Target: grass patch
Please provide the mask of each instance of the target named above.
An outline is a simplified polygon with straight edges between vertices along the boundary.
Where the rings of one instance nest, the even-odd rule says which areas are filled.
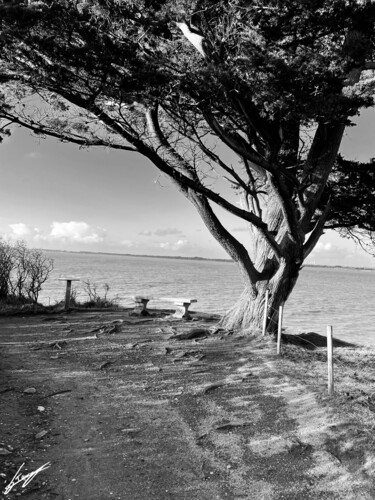
[[[81,309],[89,309],[93,308],[104,309],[119,310],[121,308],[115,299],[110,299],[98,297],[95,299],[88,300],[83,302],[76,300],[71,300],[71,307]]]
[[[375,448],[375,436],[372,432],[375,428],[375,350],[366,347],[358,346],[334,339],[333,361],[334,365],[334,395],[329,398],[327,390],[327,375],[328,369],[327,364],[326,337],[315,334],[304,334],[298,338],[291,339],[292,335],[283,336],[281,363],[281,368],[295,379],[306,384],[317,393],[319,400],[326,403],[345,419],[349,419],[358,423],[359,429],[369,437],[365,445],[368,450]]]
[[[7,298],[0,301],[0,315],[25,314],[31,314],[48,312],[51,308],[35,302],[33,300],[25,298],[21,298],[12,296],[8,296]]]

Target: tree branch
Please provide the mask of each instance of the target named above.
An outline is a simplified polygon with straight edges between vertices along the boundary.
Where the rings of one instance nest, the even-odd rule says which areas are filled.
[[[159,123],[158,112],[158,106],[157,104],[152,108],[147,109],[146,113],[146,117],[149,129],[154,137],[159,143],[179,166],[181,167],[185,174],[192,178],[194,180],[198,181],[198,176],[193,174],[194,171],[190,164],[183,158],[169,142],[166,138],[162,131]]]
[[[258,217],[254,214],[239,208],[226,200],[218,194],[203,186],[198,178],[193,179],[183,174],[179,171],[171,166],[154,151],[151,151],[150,149],[142,151],[142,147],[139,145],[139,151],[149,158],[159,169],[181,185],[191,189],[195,192],[203,195],[229,212],[249,222],[255,226],[266,239],[270,245],[278,259],[282,257],[281,249],[275,239],[269,231],[267,225]],[[160,136],[160,131],[155,125],[155,113],[151,110],[147,110],[148,121],[152,135],[163,145],[163,136]],[[178,156],[174,158],[180,163]]]
[[[216,119],[216,118],[206,111],[207,112],[203,111],[205,119],[209,125],[213,130],[225,144],[240,156],[245,158],[253,163],[255,163],[258,167],[268,171],[273,171],[272,166],[253,149],[240,135],[233,133],[226,132],[221,126]]]
[[[62,132],[55,132],[52,130],[41,124],[37,124],[31,120],[30,122],[20,119],[19,117],[13,116],[6,112],[0,111],[0,118],[2,117],[8,119],[12,124],[16,124],[30,130],[36,134],[41,134],[56,138],[64,142],[68,142],[85,147],[98,146],[108,147],[108,141],[100,140],[101,139],[93,140],[86,139],[70,134],[66,134]],[[134,152],[138,151],[137,149],[131,146],[127,146],[113,143],[109,143],[112,149],[116,149]]]
[[[315,247],[318,241],[323,233],[324,227],[331,208],[331,204],[329,200],[322,214],[319,218],[316,224],[307,241],[303,247],[303,260],[305,260]]]
[[[246,120],[249,126],[255,130],[259,135],[268,145],[274,156],[280,147],[281,143],[280,136],[272,131],[274,126],[261,118],[256,108],[251,101],[247,100],[246,101],[240,96],[238,92],[234,90],[231,94],[234,95],[234,99]]]
[[[244,272],[244,276],[250,275],[253,286],[260,278],[260,273],[256,270],[252,261],[248,253],[242,244],[230,233],[226,230],[219,220],[209,204],[206,198],[194,193],[190,193],[188,197],[198,211],[208,229],[215,238],[225,249],[235,262],[237,262]]]
[[[242,189],[248,193],[248,194],[252,194],[252,190],[249,187],[233,168],[229,167],[224,161],[220,159],[220,157],[206,147],[199,137],[195,130],[195,134],[197,138],[198,144],[204,154],[213,161],[219,166],[226,172],[231,175],[237,184],[242,187]]]
[[[307,186],[303,192],[303,205],[300,220],[300,227],[305,230],[320,201],[324,188],[337,156],[340,145],[345,128],[345,123],[320,123],[317,129],[305,164],[303,177],[301,182],[301,186]]]

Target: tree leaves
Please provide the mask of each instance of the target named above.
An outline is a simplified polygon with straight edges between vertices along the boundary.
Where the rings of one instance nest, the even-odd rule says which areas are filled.
[[[139,151],[168,175],[191,200],[193,192],[206,200],[204,204],[194,201],[206,214],[207,226],[223,242],[223,229],[209,212],[208,199],[260,228],[269,245],[272,258],[302,253],[280,248],[279,241],[285,242],[283,230],[297,246],[303,245],[304,232],[314,224],[328,199],[311,200],[321,196],[341,139],[342,128],[361,108],[373,104],[372,85],[357,82],[362,66],[373,57],[375,8],[371,3],[362,4],[354,0],[253,0],[209,1],[165,0],[81,1],[50,0],[12,7],[0,5],[2,17],[0,38],[2,67],[0,82],[14,81],[6,87],[7,100],[3,104],[3,116],[34,129],[85,145],[102,145]],[[334,214],[331,219],[344,226],[365,228],[364,221],[371,212],[371,196],[364,194],[359,179],[351,178],[350,169],[341,165],[332,177],[330,188],[333,194]],[[314,146],[317,156],[307,154],[311,141],[300,149],[302,127],[332,130],[331,145],[324,144],[324,134],[320,134]],[[20,108],[20,89],[27,89],[40,96],[37,109]],[[213,145],[216,137],[231,150],[236,161],[226,164]],[[213,179],[238,186],[234,193],[217,194]],[[353,183],[361,194],[357,206],[340,186]],[[244,197],[252,214],[250,218],[236,206],[238,193]],[[200,39],[201,51],[191,42]],[[237,244],[236,256],[244,251]],[[341,198],[341,210],[336,204]]]
[[[328,184],[328,189],[332,197],[332,210],[330,220],[331,225],[337,224],[346,227],[352,227],[357,226],[362,229],[375,230],[375,159],[371,159],[369,163],[362,163],[355,161],[345,159],[339,155]]]

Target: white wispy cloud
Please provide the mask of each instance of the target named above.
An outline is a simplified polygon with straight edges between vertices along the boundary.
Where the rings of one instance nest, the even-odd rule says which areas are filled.
[[[90,244],[95,243],[100,243],[104,241],[106,234],[106,230],[102,228],[90,225],[83,221],[58,222],[54,221],[51,225],[51,230],[49,234],[45,235],[40,235],[37,237],[44,240],[55,241],[59,240],[63,242],[80,243]]]
[[[39,152],[33,151],[30,152],[25,154],[25,158],[30,159],[38,159],[42,157],[42,156]]]
[[[160,228],[156,230],[155,230],[153,234],[157,236],[167,236],[183,234],[183,232],[177,228],[166,228],[164,229]]]
[[[164,242],[159,245],[161,249],[176,251],[186,247],[189,243],[188,244],[188,240],[183,240],[181,239],[176,242]]]
[[[61,222],[53,221],[48,232],[21,222],[10,224],[9,225],[11,231],[3,236],[12,240],[21,239],[31,244],[36,243],[54,243],[58,242],[65,243],[79,243],[90,244],[101,243],[105,240],[106,234],[106,230],[99,227],[90,225],[83,221],[77,221]]]
[[[159,237],[183,235],[183,231],[177,228],[159,228],[153,231],[149,230],[143,230],[137,234],[141,236],[148,236],[146,237],[155,236]]]
[[[33,228],[24,223],[13,223],[15,224],[10,224],[9,227],[11,228],[11,232],[8,237],[15,238],[23,238],[27,237],[31,235],[33,231]]]
[[[328,252],[333,250],[337,250],[337,247],[335,246],[331,243],[330,242],[324,243],[320,241],[319,241],[315,247],[314,250],[316,252]]]
[[[120,242],[121,245],[127,248],[133,248],[138,247],[138,242],[135,242],[131,240],[124,240]]]

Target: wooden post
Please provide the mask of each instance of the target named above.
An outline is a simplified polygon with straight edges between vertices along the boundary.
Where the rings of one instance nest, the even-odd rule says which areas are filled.
[[[283,304],[279,306],[278,326],[277,345],[277,354],[280,355],[281,351],[281,340],[282,328],[283,312],[283,308],[284,304]]]
[[[71,289],[71,280],[68,279],[66,283],[66,287],[65,302],[65,310],[68,310],[70,305]]]
[[[262,336],[265,336],[266,332],[267,323],[268,307],[269,294],[269,290],[267,288],[265,296],[264,311],[263,323],[262,332]]]
[[[65,302],[65,310],[67,311],[69,309],[71,296],[71,285],[72,281],[80,281],[80,278],[72,277],[62,277],[58,279],[61,281],[66,281],[66,285]]]
[[[327,352],[328,374],[328,394],[331,395],[334,393],[334,384],[333,361],[333,341],[332,326],[327,326]]]

